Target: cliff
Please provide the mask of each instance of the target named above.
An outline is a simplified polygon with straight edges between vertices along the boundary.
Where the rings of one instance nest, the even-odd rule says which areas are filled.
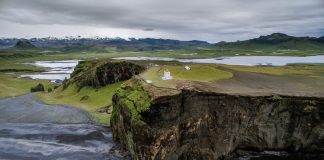
[[[145,70],[145,67],[129,62],[121,61],[101,60],[96,61],[82,61],[78,63],[73,72],[70,79],[63,82],[63,85],[66,87],[71,84],[76,84],[80,88],[86,86],[90,86],[94,88],[99,88],[104,86],[118,82],[127,80],[131,78],[135,75],[139,74]]]
[[[265,95],[261,96],[249,95],[235,95],[222,93],[208,92],[202,92],[194,89],[188,90],[174,90],[160,89],[149,85],[138,79],[133,78],[122,86],[113,97],[113,103],[114,107],[111,122],[114,139],[120,142],[130,153],[133,159],[225,159],[234,153],[238,150],[248,150],[261,151],[268,150],[309,153],[322,157],[324,150],[324,127],[323,123],[324,111],[324,98],[318,97],[310,97],[275,95]]]

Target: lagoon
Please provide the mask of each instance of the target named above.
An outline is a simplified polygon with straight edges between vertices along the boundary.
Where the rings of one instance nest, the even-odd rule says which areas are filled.
[[[235,65],[254,66],[261,65],[280,66],[284,66],[289,64],[304,63],[302,64],[309,63],[324,63],[324,55],[318,55],[316,56],[297,57],[295,56],[244,56],[222,57],[215,58],[197,59],[183,59],[175,58],[153,57],[122,57],[114,58],[112,59],[121,60],[149,60],[168,61],[174,61],[186,63],[205,63],[220,64]]]

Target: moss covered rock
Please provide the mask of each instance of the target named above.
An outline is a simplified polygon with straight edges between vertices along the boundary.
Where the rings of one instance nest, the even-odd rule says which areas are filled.
[[[113,105],[114,107],[113,112],[112,119],[118,117],[117,112],[121,109],[127,111],[127,114],[130,114],[131,120],[131,122],[135,125],[143,125],[145,124],[141,117],[141,113],[146,111],[149,110],[151,104],[150,103],[150,97],[146,91],[144,91],[142,84],[145,83],[141,80],[137,79],[131,79],[123,84],[116,92],[113,97]],[[114,120],[118,121],[118,118]]]
[[[113,97],[113,110],[111,118],[111,124],[113,132],[114,139],[118,141],[133,155],[137,155],[136,150],[137,146],[143,146],[133,140],[138,138],[135,137],[148,137],[146,136],[142,136],[140,132],[133,132],[140,128],[145,128],[147,125],[145,121],[142,117],[142,115],[149,110],[151,105],[151,101],[150,97],[144,89],[142,84],[145,83],[141,80],[133,78],[125,83],[123,85],[120,89],[118,89]],[[120,125],[124,123],[126,125]],[[141,142],[146,142],[145,140]]]
[[[65,84],[68,85],[72,83],[76,83],[79,88],[81,88],[85,86],[90,86],[95,88],[99,88],[104,86],[118,82],[127,80],[131,78],[135,75],[139,74],[145,70],[145,67],[129,62],[116,62],[104,60],[105,61],[85,61],[79,62],[74,71],[71,75],[71,77],[67,82],[66,80]]]

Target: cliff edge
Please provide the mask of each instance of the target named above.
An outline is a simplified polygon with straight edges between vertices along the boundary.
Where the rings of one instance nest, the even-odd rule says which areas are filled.
[[[114,108],[112,114],[111,123],[114,139],[118,141],[130,152],[133,159],[225,159],[229,157],[239,150],[245,150],[262,151],[269,150],[306,153],[312,154],[314,158],[323,158],[324,146],[324,127],[323,123],[324,111],[324,98],[320,97],[293,96],[277,95],[264,95],[260,96],[252,95],[235,95],[231,94],[202,91],[198,91],[194,89],[187,89],[179,90],[160,88],[147,84],[140,79],[134,78],[125,83],[116,93],[113,97],[113,104]]]

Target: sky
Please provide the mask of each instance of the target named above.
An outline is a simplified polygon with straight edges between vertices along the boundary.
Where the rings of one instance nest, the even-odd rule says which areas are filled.
[[[16,37],[21,38],[44,37],[60,37],[71,36],[92,37],[97,36],[101,37],[142,38],[165,38],[183,40],[202,40],[210,42],[229,41],[243,40],[257,37],[261,35],[267,35],[276,32],[284,33],[295,36],[324,36],[324,0],[0,0],[0,37]]]

